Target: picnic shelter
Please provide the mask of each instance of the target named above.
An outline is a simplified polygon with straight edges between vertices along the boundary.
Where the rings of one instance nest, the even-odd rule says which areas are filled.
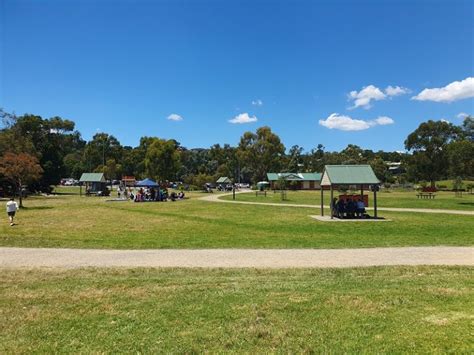
[[[106,188],[106,181],[105,177],[103,173],[83,173],[80,178],[79,183],[80,181],[80,194],[82,197],[82,185],[85,184],[86,195],[92,194],[96,194],[102,191]]]
[[[360,197],[368,207],[368,199],[364,199],[364,190],[370,190],[373,192],[374,200],[374,217],[377,218],[377,192],[379,189],[381,182],[379,181],[370,165],[326,165],[323,174],[321,181],[321,216],[324,216],[324,190],[330,190],[331,200],[331,204],[334,197],[334,190],[343,187],[357,186],[360,190]]]
[[[230,178],[226,177],[220,177],[216,182],[216,184],[231,184],[232,182]]]

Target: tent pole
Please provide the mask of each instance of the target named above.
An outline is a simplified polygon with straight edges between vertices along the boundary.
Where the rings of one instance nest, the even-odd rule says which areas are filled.
[[[324,216],[324,210],[323,195],[323,186],[321,186],[321,216]]]

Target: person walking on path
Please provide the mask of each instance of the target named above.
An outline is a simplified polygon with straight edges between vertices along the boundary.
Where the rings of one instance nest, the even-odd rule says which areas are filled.
[[[13,196],[6,204],[6,209],[9,219],[10,223],[10,227],[14,225],[14,219],[16,212],[18,209],[18,204],[15,202]]]

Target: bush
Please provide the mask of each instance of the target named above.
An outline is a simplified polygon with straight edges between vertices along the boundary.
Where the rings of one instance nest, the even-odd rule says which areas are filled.
[[[214,177],[210,175],[200,173],[192,177],[192,181],[191,185],[197,186],[199,190],[200,189],[203,189],[203,186],[207,183],[214,183],[215,181]]]

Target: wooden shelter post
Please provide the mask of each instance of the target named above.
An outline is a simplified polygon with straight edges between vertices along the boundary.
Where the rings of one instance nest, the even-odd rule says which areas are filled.
[[[374,218],[377,218],[377,188],[378,187],[374,186]]]
[[[324,216],[324,210],[323,195],[324,188],[321,185],[321,216]]]
[[[333,200],[334,197],[333,192],[333,187],[331,183],[330,188],[330,207],[331,219],[333,219],[334,214],[334,210],[333,212],[335,205],[334,207]]]

